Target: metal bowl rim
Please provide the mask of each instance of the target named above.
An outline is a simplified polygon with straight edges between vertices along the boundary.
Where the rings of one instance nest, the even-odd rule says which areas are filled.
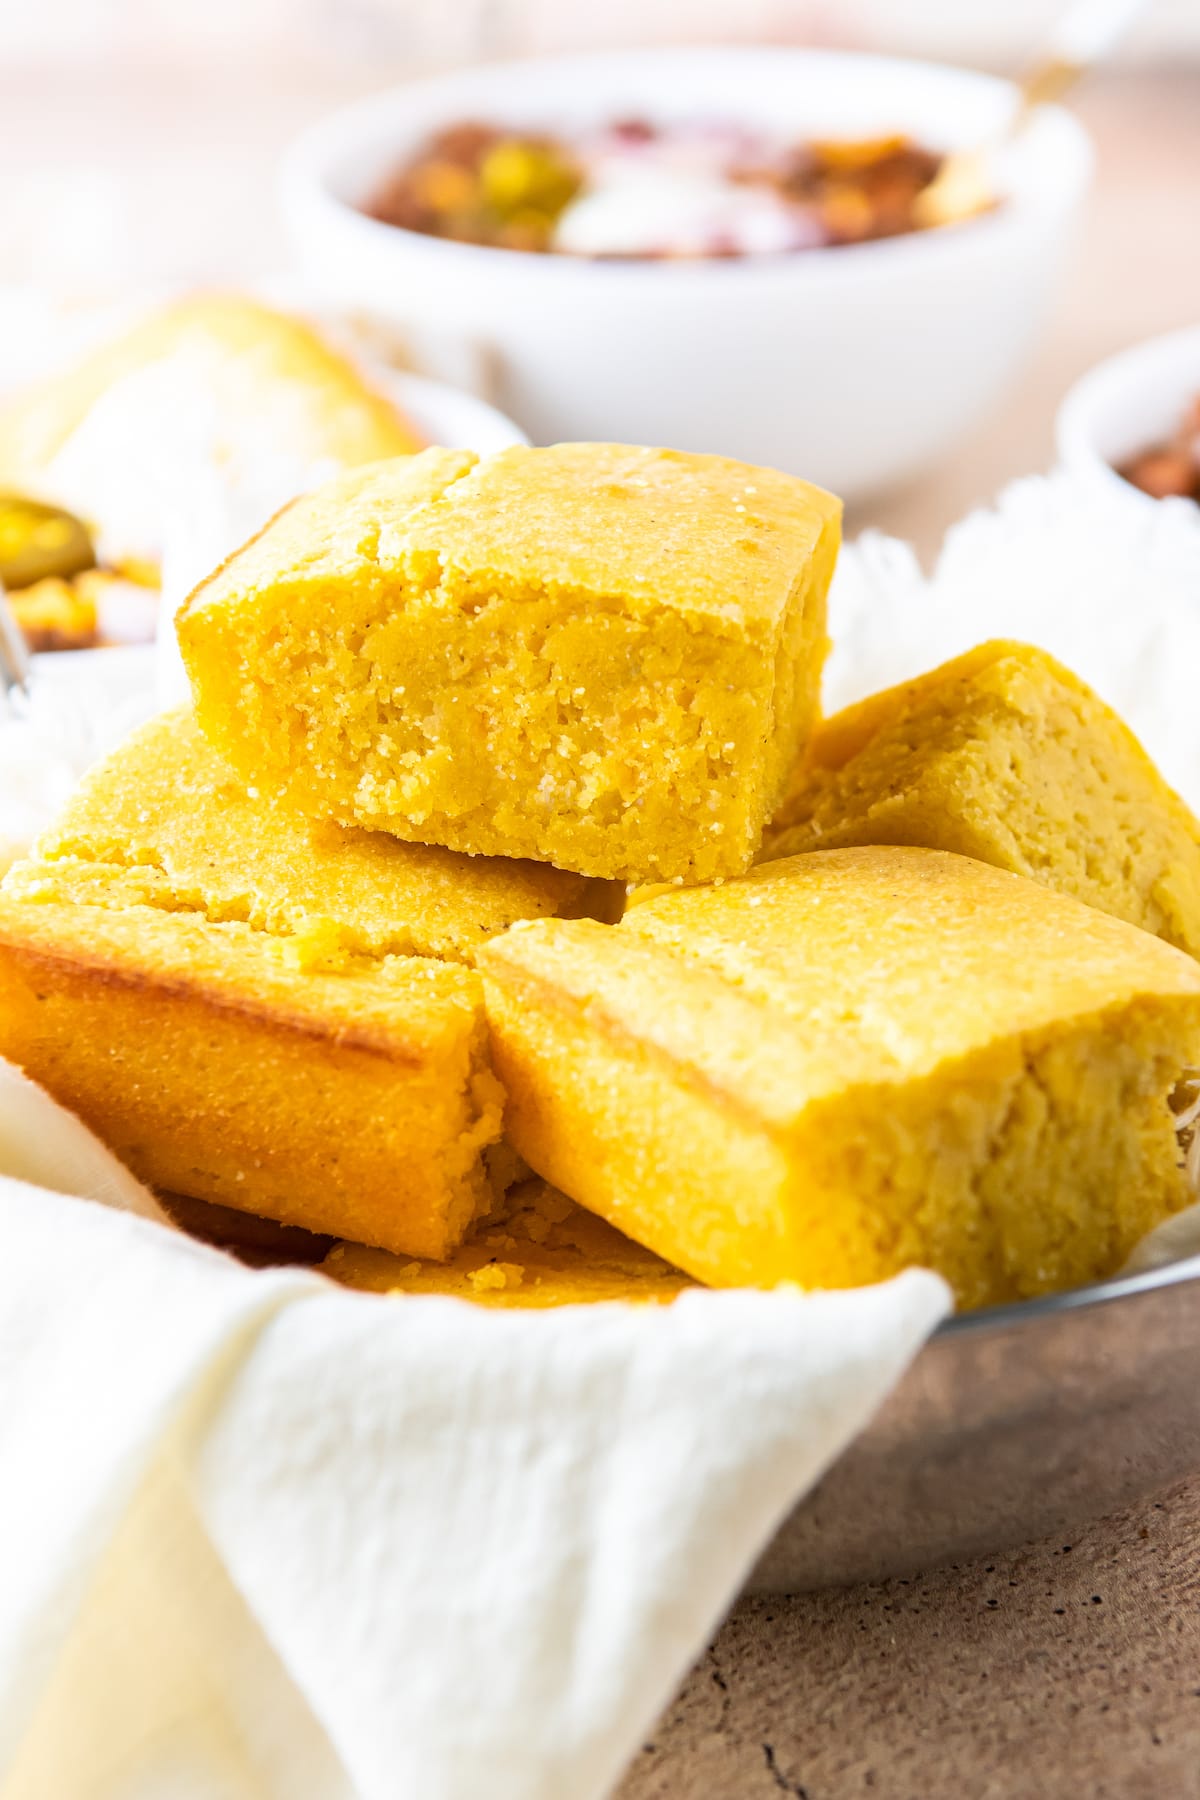
[[[1125,1276],[1120,1276],[1064,1292],[953,1315],[942,1322],[933,1335],[933,1340],[960,1334],[1007,1330],[1073,1312],[1131,1299],[1163,1288],[1200,1281],[1200,1253],[1157,1268]]]

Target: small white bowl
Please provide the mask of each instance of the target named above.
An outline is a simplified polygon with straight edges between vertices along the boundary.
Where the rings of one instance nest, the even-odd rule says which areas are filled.
[[[496,367],[496,400],[539,443],[571,438],[641,442],[721,452],[799,472],[853,499],[910,475],[946,452],[1010,383],[1042,319],[1091,169],[1090,145],[1080,126],[1062,111],[1043,111],[1007,161],[1004,205],[979,221],[873,244],[726,262],[593,262],[450,243],[371,220],[358,209],[382,177],[435,128],[464,118],[565,130],[622,116],[730,120],[799,137],[904,130],[938,149],[978,143],[1006,117],[1014,102],[1010,84],[957,69],[893,59],[802,50],[724,48],[618,53],[495,65],[411,84],[343,109],[312,128],[290,149],[281,175],[284,212],[307,283],[335,303],[365,306],[423,337],[467,341]]]
[[[1089,484],[1093,489],[1132,507],[1155,508],[1164,504],[1139,490],[1117,473],[1117,465],[1169,438],[1178,427],[1187,405],[1200,393],[1200,324],[1148,340],[1097,364],[1070,389],[1059,410],[1056,423],[1057,449],[1062,466]]]

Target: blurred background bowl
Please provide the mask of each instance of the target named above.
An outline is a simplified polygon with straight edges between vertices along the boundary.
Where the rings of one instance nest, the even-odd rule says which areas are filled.
[[[285,159],[281,190],[290,237],[307,280],[334,303],[367,306],[408,329],[465,340],[492,359],[493,399],[537,441],[612,439],[722,452],[801,473],[854,500],[907,478],[946,452],[1007,388],[1043,320],[1091,171],[1090,146],[1082,127],[1060,110],[1043,110],[1006,163],[1004,204],[983,219],[892,240],[767,258],[701,262],[595,262],[457,244],[378,223],[359,210],[378,182],[434,129],[466,119],[569,132],[620,117],[730,121],[797,136],[865,136],[899,129],[937,150],[980,142],[1007,116],[1014,90],[1005,81],[940,65],[804,49],[641,50],[500,64],[413,83],[340,110],[305,132]]]
[[[1200,396],[1200,329],[1198,325],[1150,339],[1099,363],[1072,386],[1059,410],[1056,425],[1057,449],[1063,466],[1118,503],[1144,509],[1163,504],[1139,490],[1117,473],[1117,466],[1173,436],[1189,406]]]
[[[428,444],[473,451],[482,456],[529,440],[515,422],[482,399],[441,382],[390,368],[362,357],[373,384],[394,399],[401,410]]]

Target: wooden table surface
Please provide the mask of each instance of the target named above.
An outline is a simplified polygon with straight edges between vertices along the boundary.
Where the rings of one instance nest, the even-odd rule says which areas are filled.
[[[1197,1483],[1066,1538],[909,1580],[815,1596],[752,1601],[737,1607],[620,1788],[620,1800],[847,1800],[862,1795],[892,1800],[1173,1800],[1200,1795],[1200,1490]]]
[[[739,1606],[648,1744],[621,1790],[622,1800],[844,1800],[869,1793],[893,1800],[952,1800],[1200,1796],[1200,1484],[1051,1544],[886,1586]],[[277,70],[269,89],[242,72],[224,79],[218,98],[187,71],[157,71],[97,85],[0,71],[0,159],[7,171],[36,170],[37,193],[52,201],[81,160],[92,169],[98,206],[111,208],[114,251],[136,275],[228,276],[280,267],[284,251],[273,209],[271,176],[279,146],[304,123],[347,95],[313,76]],[[1000,412],[938,472],[852,518],[913,538],[928,557],[948,524],[1012,477],[1049,465],[1054,408],[1073,378],[1101,355],[1153,332],[1200,319],[1197,183],[1200,169],[1200,70],[1099,80],[1079,104],[1099,147],[1098,180],[1074,270],[1041,351]]]

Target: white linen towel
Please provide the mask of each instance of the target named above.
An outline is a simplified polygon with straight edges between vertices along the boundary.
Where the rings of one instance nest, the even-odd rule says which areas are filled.
[[[971,513],[950,530],[931,576],[924,576],[909,545],[874,532],[865,533],[842,554],[831,594],[829,629],[833,644],[823,686],[824,707],[830,712],[894,683],[909,679],[991,638],[1017,639],[1048,650],[1094,688],[1133,729],[1170,783],[1200,813],[1200,712],[1192,694],[1200,655],[1200,509],[1185,501],[1123,506],[1079,476],[1064,471],[1015,481],[990,506]]]
[[[452,1299],[353,1295],[304,1270],[253,1272],[118,1204],[153,1213],[155,1203],[68,1117],[11,1070],[0,1067],[0,1349],[4,1402],[0,1415],[0,1786],[7,1800],[582,1800],[608,1792],[713,1629],[775,1526],[870,1417],[950,1303],[944,1283],[919,1270],[872,1289],[822,1295],[690,1292],[666,1308],[608,1305],[523,1314],[486,1311]]]

